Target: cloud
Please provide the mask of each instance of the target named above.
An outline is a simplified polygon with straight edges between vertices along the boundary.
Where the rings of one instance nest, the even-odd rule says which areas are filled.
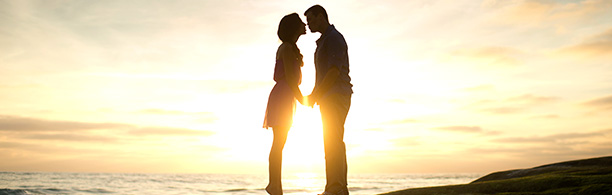
[[[612,108],[612,95],[609,95],[609,96],[597,98],[592,100],[590,100],[582,104],[589,106],[600,107]]]
[[[205,89],[211,90],[216,93],[236,93],[251,90],[259,90],[263,88],[268,87],[272,88],[273,83],[269,81],[258,81],[236,80],[208,80],[204,81],[201,81],[201,83]]]
[[[437,127],[431,128],[432,130],[448,132],[460,133],[471,134],[486,135],[484,136],[497,135],[501,133],[498,131],[492,131],[486,130],[479,126],[440,126],[442,127]]]
[[[394,103],[399,103],[403,104],[408,102],[404,99],[394,98],[395,99],[390,99],[386,100],[386,101]]]
[[[483,132],[483,129],[481,127],[477,126],[445,126],[441,127],[436,127],[431,129],[436,130],[437,130],[453,132],[472,133],[479,133]]]
[[[215,133],[208,131],[187,129],[185,128],[161,127],[143,127],[129,124],[109,123],[94,123],[67,121],[57,121],[4,115],[0,117],[0,131],[10,132],[18,134],[14,138],[32,139],[39,140],[53,140],[76,141],[116,141],[118,138],[97,135],[94,131],[100,130],[111,131],[118,135],[125,133],[132,136],[209,136]]]
[[[469,133],[480,133],[484,132],[481,127],[477,126],[444,126],[442,127],[437,127],[431,128],[432,130],[445,131],[450,132]]]
[[[520,58],[525,54],[520,50],[508,47],[499,47],[491,46],[489,47],[465,48],[455,50],[451,52],[451,55],[465,58],[470,61],[490,65],[513,66],[521,64]]]
[[[481,85],[472,87],[464,88],[463,91],[470,92],[484,92],[491,91],[495,90],[495,86],[494,85],[490,85],[486,84],[488,85]]]
[[[581,105],[582,105],[591,109],[594,109],[588,114],[593,114],[598,113],[607,114],[607,112],[612,111],[612,94],[608,96],[593,99],[582,103]]]
[[[603,130],[599,131],[582,133],[568,133],[556,134],[545,136],[521,137],[511,137],[496,139],[492,141],[496,142],[513,143],[517,144],[526,143],[543,143],[556,142],[575,139],[591,138],[596,137],[603,137],[612,134],[612,129]]]
[[[488,99],[480,100],[467,106],[468,109],[474,109],[478,110],[482,112],[493,114],[513,114],[526,112],[534,108],[548,104],[554,103],[560,99],[559,97],[549,96],[538,96],[531,94],[525,94],[519,96],[511,97],[504,99],[494,100],[496,99]]]
[[[561,55],[569,54],[585,56],[601,56],[608,57],[612,52],[612,27],[603,32],[589,37],[584,41],[578,44],[570,46],[560,49],[558,53],[563,54]]]
[[[505,145],[480,148],[473,148],[465,151],[466,153],[478,155],[480,157],[495,157],[503,159],[506,166],[509,164],[526,164],[521,166],[526,166],[531,167],[540,164],[547,164],[553,162],[565,161],[575,159],[591,158],[594,157],[609,156],[612,151],[612,145],[605,143],[597,143],[587,147],[578,147],[562,143],[557,143],[545,145],[535,145],[527,144],[512,146],[503,146]],[[522,161],[519,159],[530,159],[527,161]]]
[[[108,129],[125,128],[130,126],[125,124],[109,123],[89,123],[85,122],[63,121],[48,120],[23,117],[0,115],[0,131],[66,131],[85,130],[104,129]]]
[[[599,34],[593,36],[588,39],[590,41],[612,41],[612,28],[611,28]]]
[[[384,131],[384,129],[380,128],[368,128],[363,130],[368,131],[380,132]]]
[[[214,134],[213,132],[209,131],[194,130],[182,128],[160,127],[144,127],[142,128],[136,128],[132,130],[128,131],[130,135],[143,136],[209,136]]]
[[[397,125],[409,123],[417,123],[421,121],[414,119],[410,118],[406,118],[404,119],[392,120],[383,122],[382,124],[395,125]]]
[[[173,116],[171,115],[180,116],[189,116],[196,117],[198,122],[207,123],[213,123],[219,119],[213,112],[188,112],[176,110],[168,110],[152,108],[153,109],[146,109],[140,110],[136,113],[142,114],[163,115],[168,115]]]
[[[27,152],[29,153],[20,153],[16,156],[28,156],[30,151],[31,152],[47,155],[53,154],[55,155],[62,154],[60,155],[70,154],[74,154],[78,155],[85,154],[92,154],[101,151],[93,149],[89,149],[85,147],[78,147],[62,146],[54,144],[50,144],[43,142],[26,142],[6,141],[0,140],[0,152],[2,152],[2,149],[8,149],[9,155],[4,156],[0,155],[0,159],[3,157],[15,157],[11,150],[15,151],[18,150]]]
[[[390,140],[391,143],[396,146],[401,147],[411,147],[421,145],[421,142],[420,142],[418,137],[402,137],[404,138],[399,138]]]
[[[535,119],[555,119],[560,118],[560,116],[555,114],[549,114],[547,115],[539,115],[530,117],[530,118]]]
[[[544,96],[536,96],[532,94],[527,94],[519,96],[513,97],[512,97],[506,100],[508,102],[518,103],[537,104],[541,104],[553,102],[558,100],[559,99],[558,97]]]
[[[587,42],[561,49],[560,53],[565,54],[573,54],[589,56],[609,56],[612,52],[612,40],[608,40],[610,41],[605,41]]]
[[[153,108],[151,109],[144,109],[139,111],[139,113],[147,114],[151,114],[168,115],[182,115],[187,113],[188,112],[174,110],[170,110],[158,109]]]
[[[95,135],[72,134],[71,134],[27,134],[29,135],[17,136],[19,138],[37,140],[48,140],[69,141],[98,142],[114,142],[118,140],[117,138],[105,136]]]
[[[0,148],[3,149],[22,148],[20,149],[31,148],[36,147],[38,145],[29,144],[25,143],[13,142],[0,141]]]
[[[478,155],[485,157],[497,156],[518,162],[522,159],[530,159],[533,161],[542,160],[545,162],[550,162],[559,161],[553,159],[565,159],[584,158],[598,156],[609,155],[612,150],[612,144],[610,144],[609,139],[612,134],[612,129],[609,128],[600,130],[587,132],[561,133],[539,136],[508,137],[492,139],[490,141],[490,145],[486,144],[468,149],[463,153]]]
[[[510,1],[488,1],[484,6],[492,8],[499,8],[499,12],[494,18],[495,21],[511,25],[553,25],[577,23],[588,21],[601,15],[606,13],[612,5],[611,1],[603,0],[589,0],[577,2],[543,1],[539,0],[526,0],[517,4]]]
[[[526,108],[524,107],[490,107],[492,108],[487,108],[481,109],[482,112],[486,112],[486,113],[503,115],[508,114],[513,114],[520,113],[526,110]]]
[[[0,56],[4,64],[13,66],[12,71],[27,73],[44,70],[46,74],[68,71],[90,71],[94,69],[109,69],[125,72],[176,72],[178,67],[183,70],[212,72],[217,69],[225,69],[222,64],[237,53],[230,50],[237,45],[248,45],[275,36],[267,31],[277,24],[268,21],[264,24],[258,23],[257,18],[277,14],[263,11],[273,9],[263,2],[248,4],[241,1],[225,1],[221,2],[201,1],[152,3],[140,1],[127,2],[103,1],[84,4],[79,2],[69,1],[59,3],[54,1],[21,1],[7,2],[3,1],[0,5],[1,19]],[[235,22],[227,22],[222,18],[234,18]],[[243,29],[253,29],[246,34]],[[241,64],[225,64],[245,67]]]

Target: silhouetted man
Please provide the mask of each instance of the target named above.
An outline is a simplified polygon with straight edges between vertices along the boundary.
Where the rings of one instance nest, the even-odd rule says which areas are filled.
[[[329,23],[328,16],[324,8],[318,4],[309,8],[304,14],[307,18],[308,26],[312,32],[317,32],[321,33],[321,37],[316,41],[317,45],[314,60],[315,58],[316,77],[315,86],[311,94],[307,98],[307,102],[311,107],[316,101],[320,107],[324,134],[324,141],[326,168],[326,177],[327,181],[323,195],[348,195],[347,180],[347,169],[346,148],[343,140],[344,132],[344,125],[351,104],[352,88],[351,80],[349,76],[349,62],[346,42],[342,34],[339,33],[334,26]]]

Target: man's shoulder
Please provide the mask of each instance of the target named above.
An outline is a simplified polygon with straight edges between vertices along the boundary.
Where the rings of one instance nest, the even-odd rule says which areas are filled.
[[[332,25],[330,30],[328,34],[329,37],[339,37],[343,38],[343,35],[335,28],[336,27]]]
[[[346,45],[346,43],[343,37],[342,36],[334,35],[332,37],[331,33],[330,35],[326,37],[323,41],[323,47],[333,47],[341,45]]]
[[[346,48],[347,46],[347,44],[342,34],[338,33],[330,33],[330,34],[325,40],[325,44],[324,42],[325,47],[329,47],[338,48],[338,47],[342,48]]]

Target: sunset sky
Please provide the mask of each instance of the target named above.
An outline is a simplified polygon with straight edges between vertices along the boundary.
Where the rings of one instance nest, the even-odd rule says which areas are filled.
[[[272,79],[276,50],[280,42],[276,34],[279,21],[286,14],[297,12],[305,20],[302,13],[313,4],[320,4],[327,9],[330,21],[344,35],[349,47],[350,67],[354,93],[346,125],[345,141],[348,149],[349,173],[484,173],[509,169],[524,168],[561,161],[612,155],[612,0],[565,1],[496,0],[416,1],[284,1],[280,0],[172,1],[117,0],[101,1],[52,1],[0,0],[0,171],[108,172],[181,173],[267,173],[267,160],[273,132],[261,128],[269,92],[275,83]],[[284,171],[324,173],[321,124],[318,110],[299,105],[284,153]],[[302,91],[307,95],[314,85],[313,55],[318,34],[309,32],[297,41],[304,58]]]

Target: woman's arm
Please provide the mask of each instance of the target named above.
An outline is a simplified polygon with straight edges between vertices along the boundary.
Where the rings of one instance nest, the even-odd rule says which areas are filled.
[[[283,45],[280,50],[280,54],[283,62],[285,73],[286,80],[289,86],[293,92],[296,99],[302,104],[303,104],[303,96],[298,86],[299,79],[295,72],[294,68],[297,61],[297,57],[293,50],[287,45]]]

